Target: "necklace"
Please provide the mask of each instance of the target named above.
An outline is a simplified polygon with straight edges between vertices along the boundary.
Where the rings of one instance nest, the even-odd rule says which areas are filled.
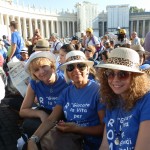
[[[114,141],[115,145],[119,145],[120,144],[120,140],[119,139],[121,135],[122,131],[123,130],[119,130],[118,134],[115,129],[114,132],[116,136],[115,140]]]
[[[122,117],[123,117],[121,113],[122,109],[120,108],[118,111],[117,119],[116,124],[116,128],[114,130],[115,137],[114,141],[115,145],[119,145],[120,144],[120,140],[122,132],[122,128],[121,123],[123,125],[124,121],[122,123],[120,121]],[[119,128],[119,131],[116,130]]]

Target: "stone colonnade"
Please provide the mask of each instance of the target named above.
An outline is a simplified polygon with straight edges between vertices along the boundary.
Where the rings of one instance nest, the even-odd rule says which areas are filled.
[[[131,25],[129,25],[130,29],[130,33],[134,32],[133,31],[137,32],[138,36],[143,38],[147,35],[145,34],[150,31],[150,22],[149,18],[142,20],[142,18],[139,20],[131,20],[129,24]]]
[[[10,21],[12,21],[14,20],[18,22],[18,29],[22,34],[24,39],[28,38],[26,37],[31,38],[33,36],[34,32],[34,30],[38,28],[40,30],[42,37],[47,38],[49,38],[51,34],[52,33],[56,33],[61,37],[70,37],[74,35],[75,35],[76,31],[76,25],[77,25],[76,21],[62,20],[49,20],[30,18],[16,16],[12,16],[5,14],[0,13],[0,20],[1,20],[0,24],[2,25],[6,25],[9,35],[11,34],[9,28]]]
[[[16,5],[12,3],[8,3],[7,1],[0,1],[0,27],[4,28],[5,32],[9,37],[11,36],[11,32],[9,28],[10,21],[17,21],[18,23],[18,30],[21,32],[24,39],[31,38],[33,37],[34,31],[36,28],[40,29],[41,34],[43,38],[47,38],[48,39],[52,33],[57,33],[61,38],[64,37],[70,37],[76,34],[77,30],[77,17],[76,13],[72,12],[71,13],[68,9],[67,11],[62,10],[61,12],[44,9],[32,7],[30,6],[26,7],[23,5]],[[3,34],[1,33],[0,33],[1,36]]]

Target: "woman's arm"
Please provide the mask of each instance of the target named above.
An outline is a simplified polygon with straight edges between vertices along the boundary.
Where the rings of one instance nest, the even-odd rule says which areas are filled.
[[[109,150],[109,147],[107,139],[106,127],[105,125],[104,131],[102,143],[99,150]]]
[[[136,143],[135,150],[149,150],[150,148],[150,120],[146,120],[148,121],[144,121],[140,123],[140,125],[137,139]]]
[[[61,106],[60,105],[56,105],[54,109],[47,119],[43,122],[42,123],[36,131],[35,130],[34,136],[37,136],[40,140],[44,134],[45,134],[52,128],[56,125],[56,121],[58,121],[62,115],[63,111]],[[28,150],[37,150],[37,148],[36,143],[31,140],[29,140],[28,143]]]
[[[39,127],[35,132],[34,135],[38,136],[40,138],[46,133],[53,127],[57,124],[56,123],[61,117],[63,113],[62,106],[58,105],[56,105],[52,112],[49,116]]]
[[[36,110],[32,109],[32,106],[34,102],[35,98],[35,94],[32,88],[31,89],[31,85],[29,83],[27,90],[26,95],[23,102],[19,113],[21,117],[31,117],[29,118],[34,117],[36,117],[41,118],[42,114],[42,112],[44,113],[43,111],[39,110]]]

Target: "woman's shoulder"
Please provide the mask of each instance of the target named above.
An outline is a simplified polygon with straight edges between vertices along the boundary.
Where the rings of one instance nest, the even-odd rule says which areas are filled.
[[[100,88],[100,84],[97,80],[89,79],[89,85],[94,86],[92,87]]]
[[[150,104],[150,91],[149,91],[141,97],[138,102],[138,105],[139,103],[140,107],[143,107],[144,104],[146,106],[147,104],[149,108]]]

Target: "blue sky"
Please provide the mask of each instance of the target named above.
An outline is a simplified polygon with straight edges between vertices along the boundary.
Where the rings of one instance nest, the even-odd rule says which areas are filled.
[[[82,0],[14,0],[14,2],[17,1],[21,4],[24,2],[25,5],[29,4],[32,5],[34,4],[35,6],[43,8],[45,7],[49,9],[56,9],[60,10],[62,9],[66,10],[67,9],[71,9],[69,10],[75,9],[74,7],[76,3],[81,2],[82,2]],[[106,10],[106,6],[109,5],[114,5],[125,4],[129,4],[131,6],[137,6],[139,8],[144,8],[148,11],[150,11],[149,0],[86,0],[86,1],[96,4],[98,4],[99,8],[99,11]]]

